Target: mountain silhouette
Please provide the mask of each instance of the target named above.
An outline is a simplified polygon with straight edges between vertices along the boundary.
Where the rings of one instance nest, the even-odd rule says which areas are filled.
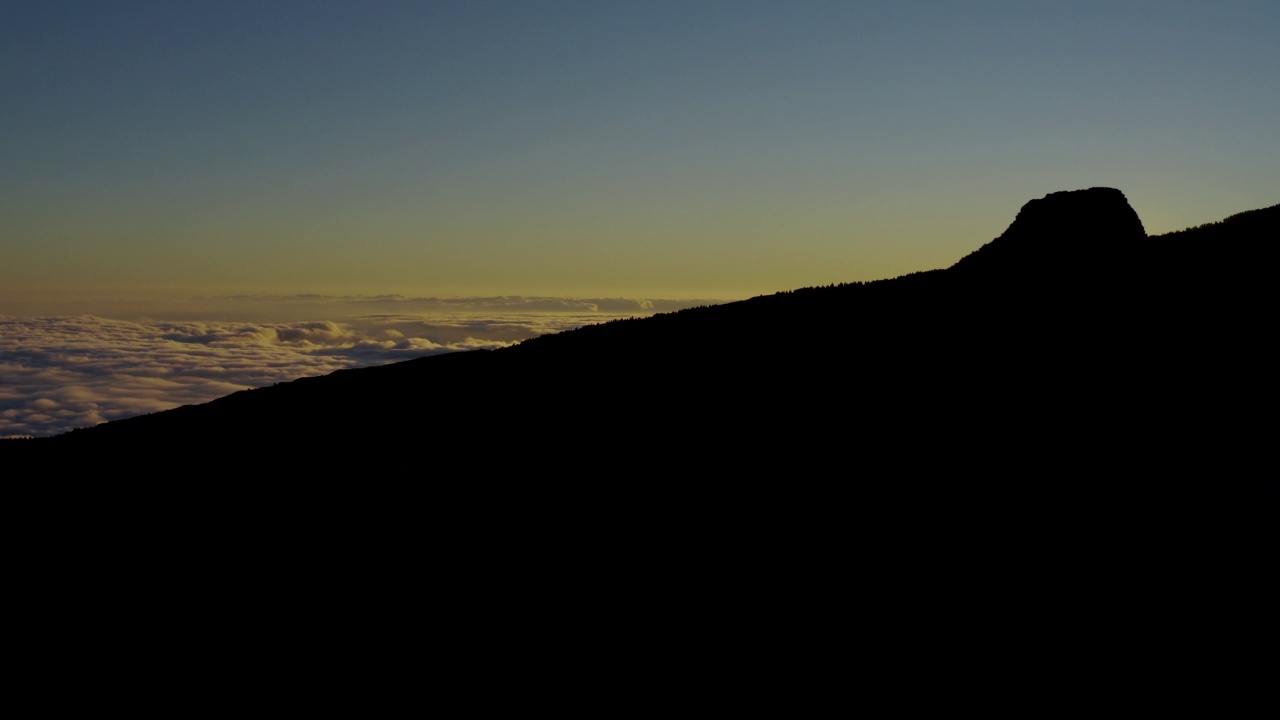
[[[502,614],[503,598],[520,595],[524,613],[552,612],[571,589],[599,598],[594,614],[620,594],[662,605],[664,593],[760,592],[757,583],[790,588],[824,606],[843,597],[848,581],[913,589],[876,602],[918,609],[937,591],[1017,581],[1021,592],[1044,592],[1064,577],[1087,575],[1119,586],[1190,564],[1252,568],[1247,551],[1274,541],[1278,515],[1275,483],[1255,471],[1269,440],[1255,412],[1273,369],[1263,363],[1271,304],[1262,262],[1280,230],[1280,204],[1175,233],[1150,237],[1119,189],[1087,188],[1028,201],[1005,232],[947,268],[882,280],[801,289],[542,336],[505,349],[456,353],[302,379],[52,437],[0,443],[0,456],[36,519],[41,556],[83,581],[180,575],[279,585],[303,577],[357,577],[376,584],[425,573],[468,588],[463,603]]]
[[[1129,261],[1145,250],[1146,233],[1140,219],[1120,191],[1112,188],[1095,187],[1087,190],[1059,192],[1028,202],[1019,212],[1013,223],[1001,236],[962,258],[951,269],[958,273],[980,274],[990,280],[1006,275],[1042,282],[1046,276],[1088,277],[1117,269],[1117,257]]]

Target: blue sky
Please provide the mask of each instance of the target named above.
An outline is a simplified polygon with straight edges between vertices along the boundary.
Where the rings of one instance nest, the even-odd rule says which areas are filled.
[[[647,0],[643,2],[85,2],[0,2],[0,314],[36,314],[49,308],[107,315],[118,298],[230,294],[364,294],[739,298],[805,286],[884,277],[945,266],[1002,232],[1025,201],[1056,191],[1101,185],[1121,188],[1153,234],[1280,202],[1280,2],[1213,2],[867,2]]]

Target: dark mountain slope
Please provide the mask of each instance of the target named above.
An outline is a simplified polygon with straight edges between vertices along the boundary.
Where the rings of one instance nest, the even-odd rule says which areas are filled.
[[[382,574],[425,563],[484,570],[493,593],[623,580],[626,573],[699,585],[709,577],[784,576],[809,588],[834,564],[859,563],[881,580],[910,568],[942,584],[1005,577],[1015,567],[1091,564],[1095,572],[1121,577],[1140,556],[1148,569],[1185,561],[1207,548],[1240,547],[1274,531],[1276,507],[1259,501],[1268,487],[1251,468],[1266,440],[1245,409],[1262,398],[1266,373],[1257,358],[1268,314],[1258,271],[1280,227],[1280,205],[1167,236],[1148,237],[1120,191],[1094,187],[1029,202],[1004,234],[948,268],[881,281],[805,289],[541,337],[504,350],[460,353],[306,379],[45,439],[4,444],[5,459],[46,524],[48,545],[96,572],[151,574],[179,567],[261,580],[283,568]]]

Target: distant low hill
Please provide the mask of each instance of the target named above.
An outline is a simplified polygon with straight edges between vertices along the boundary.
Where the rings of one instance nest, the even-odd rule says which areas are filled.
[[[443,565],[485,586],[485,604],[504,593],[629,586],[743,584],[762,577],[819,593],[837,573],[951,587],[1024,573],[1032,584],[1046,582],[1045,567],[1069,573],[1089,565],[1114,581],[1184,562],[1209,548],[1255,548],[1276,538],[1276,482],[1256,468],[1268,449],[1269,337],[1273,332],[1269,249],[1280,236],[1280,204],[1167,235],[1149,236],[1120,190],[1093,188],[1052,194],[1026,204],[1006,232],[949,267],[880,281],[808,288],[543,336],[503,350],[456,353],[308,378],[52,437],[0,443],[0,455],[44,526],[41,545],[74,575],[125,577],[188,571],[262,580],[284,567],[320,572],[426,572]]]

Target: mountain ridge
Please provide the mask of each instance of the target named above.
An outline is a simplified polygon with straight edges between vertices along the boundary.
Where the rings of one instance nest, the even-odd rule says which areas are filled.
[[[1078,550],[1110,568],[1109,551],[1138,552],[1153,535],[1182,548],[1226,527],[1237,544],[1275,531],[1276,505],[1245,467],[1252,454],[1225,449],[1264,442],[1240,412],[1261,386],[1265,284],[1253,279],[1280,224],[1280,204],[1177,233],[1149,237],[1119,190],[1092,187],[1029,201],[1004,233],[949,267],[875,281],[796,290],[542,336],[509,348],[455,353],[298,380],[48,438],[4,442],[0,449],[53,529],[47,542],[99,572],[177,564],[265,569],[300,536],[311,538],[304,565],[325,566],[344,542],[402,564],[424,515],[470,541],[461,556],[533,583],[536,566],[562,581],[612,552],[642,558],[639,542],[680,568],[679,554],[725,533],[756,553],[773,543],[815,554],[800,565],[815,568],[850,541],[847,533],[886,532],[900,540],[893,554],[921,561],[931,551],[957,562],[962,549],[1018,562],[1031,547],[1055,557]],[[783,324],[809,343],[771,346],[768,329]],[[130,531],[104,526],[103,508],[133,519]],[[221,529],[228,516],[253,529],[234,541]],[[1175,520],[1190,511],[1201,527],[1190,534]],[[1022,537],[1023,549],[999,545],[1010,535]],[[945,553],[935,543],[944,536],[958,544]],[[1087,541],[1076,530],[1081,521],[1093,528]],[[320,517],[344,517],[339,531]],[[1064,259],[1063,243],[1082,252]]]

